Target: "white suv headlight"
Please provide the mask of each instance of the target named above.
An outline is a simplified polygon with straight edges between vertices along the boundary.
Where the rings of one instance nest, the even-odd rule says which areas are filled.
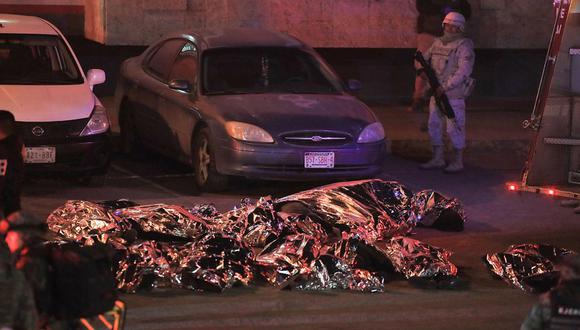
[[[384,129],[381,123],[377,122],[372,124],[371,124],[364,128],[362,132],[361,132],[357,141],[359,143],[371,143],[380,141],[385,138],[385,134]]]
[[[80,135],[82,136],[86,136],[104,133],[109,129],[110,125],[108,117],[105,108],[99,105],[96,105],[89,121],[83,130]]]
[[[267,143],[273,143],[274,140],[270,134],[263,129],[257,126],[245,123],[239,122],[231,121],[226,123],[225,127],[228,134],[233,138],[239,140],[248,142]]]

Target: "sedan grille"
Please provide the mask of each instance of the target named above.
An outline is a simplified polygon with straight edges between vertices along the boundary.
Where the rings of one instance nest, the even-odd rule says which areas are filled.
[[[29,141],[45,139],[74,137],[79,136],[82,131],[88,122],[89,118],[84,119],[58,122],[16,122],[20,134],[25,141]]]
[[[323,131],[319,132],[297,132],[287,133],[282,135],[283,140],[287,143],[295,145],[308,146],[339,146],[348,144],[352,142],[353,140],[351,136],[345,133],[339,132],[334,132]]]

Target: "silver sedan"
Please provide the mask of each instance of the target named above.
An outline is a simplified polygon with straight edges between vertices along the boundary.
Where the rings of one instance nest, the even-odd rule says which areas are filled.
[[[208,33],[185,33],[168,35],[149,47],[142,55],[126,60],[121,68],[121,78],[117,88],[118,112],[123,149],[129,153],[139,143],[144,144],[160,153],[192,165],[196,184],[201,190],[218,190],[226,186],[229,175],[261,179],[294,180],[344,179],[374,176],[380,169],[385,149],[385,134],[382,126],[369,108],[349,93],[360,87],[360,83],[352,80],[344,83],[314,50],[302,42],[288,35],[264,30],[235,29]]]

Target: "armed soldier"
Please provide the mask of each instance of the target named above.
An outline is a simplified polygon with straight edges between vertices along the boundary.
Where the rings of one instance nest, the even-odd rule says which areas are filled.
[[[461,14],[469,21],[472,11],[471,6],[467,0],[416,0],[416,8],[419,14],[417,20],[417,50],[423,53],[431,47],[436,38],[443,34],[442,23],[445,16],[450,12],[457,12]],[[423,112],[423,108],[427,107],[428,101],[428,83],[422,76],[416,76],[412,102],[410,110],[417,112]],[[424,129],[426,131],[427,126],[425,122]]]
[[[433,155],[430,161],[421,165],[421,168],[427,170],[445,168],[446,173],[455,173],[463,171],[463,153],[466,138],[465,133],[465,99],[471,92],[474,80],[470,77],[473,70],[475,58],[473,42],[464,36],[465,24],[465,18],[462,14],[455,12],[449,12],[443,21],[444,35],[436,40],[428,51],[424,54],[426,59],[430,63],[434,70],[441,86],[434,91],[435,95],[430,99],[428,129],[433,149]],[[444,156],[443,127],[446,121],[447,131],[454,148],[454,156],[446,168]],[[446,94],[454,113],[453,120],[446,118],[444,113],[437,105],[436,98]]]

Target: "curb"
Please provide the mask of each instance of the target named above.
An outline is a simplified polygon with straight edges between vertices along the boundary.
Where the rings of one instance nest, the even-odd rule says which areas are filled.
[[[465,164],[474,165],[478,167],[490,169],[522,169],[528,155],[529,145],[529,140],[492,140],[490,141],[476,140],[467,141],[467,146],[465,152]],[[389,140],[387,143],[387,154],[422,162],[427,161],[431,155],[431,146],[429,140]],[[453,151],[450,143],[446,143],[446,154],[450,155]]]

